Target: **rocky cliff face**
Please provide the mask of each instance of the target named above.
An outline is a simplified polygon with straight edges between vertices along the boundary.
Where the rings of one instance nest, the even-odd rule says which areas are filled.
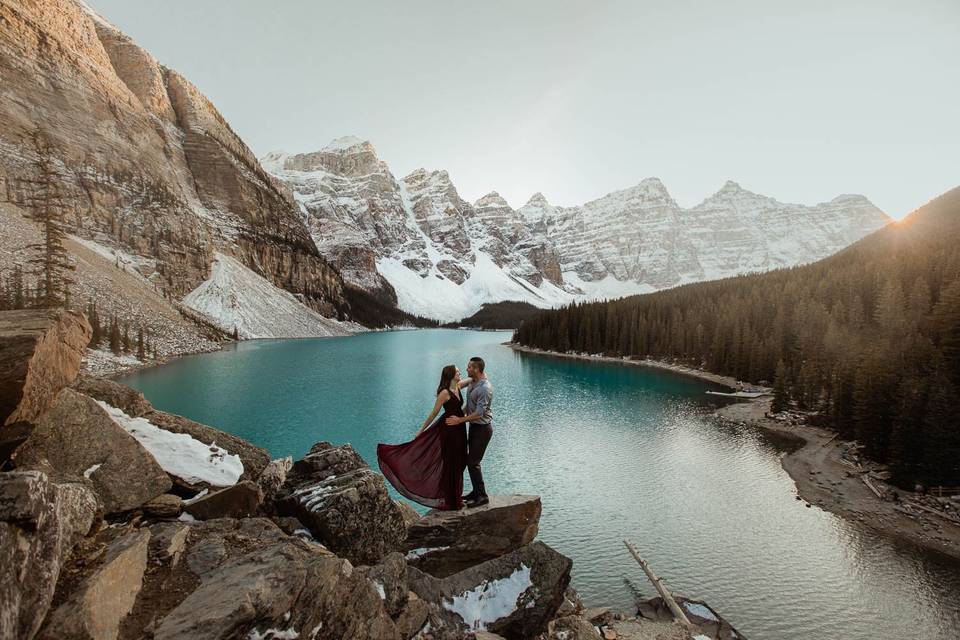
[[[276,152],[263,158],[265,168],[291,186],[307,217],[314,238],[322,253],[336,264],[350,282],[371,291],[393,291],[400,309],[449,322],[473,313],[483,304],[518,299],[543,308],[582,299],[618,297],[699,281],[805,263],[825,257],[886,224],[890,219],[862,196],[845,195],[815,206],[787,204],[750,192],[731,182],[696,207],[681,209],[658,178],[649,178],[632,187],[576,207],[553,207],[540,192],[516,210],[494,191],[471,204],[461,199],[447,172],[419,169],[398,181],[368,142],[348,136],[336,140],[319,152],[290,156]]]
[[[151,55],[81,3],[68,0],[11,0],[0,3],[0,152],[0,198],[29,210],[36,205],[36,151],[31,138],[37,127],[52,146],[55,167],[68,212],[64,219],[70,233],[118,244],[156,267],[144,275],[157,286],[178,299],[205,280],[215,252],[230,254],[277,286],[292,292],[314,309],[329,315],[346,308],[339,273],[320,256],[289,189],[270,176],[206,97],[181,75],[159,64]]]

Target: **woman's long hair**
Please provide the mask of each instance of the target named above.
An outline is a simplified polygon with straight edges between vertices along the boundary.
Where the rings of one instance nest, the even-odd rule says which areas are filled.
[[[452,381],[456,374],[456,365],[452,364],[445,366],[442,370],[439,384],[437,390],[437,394],[444,390],[450,390]]]

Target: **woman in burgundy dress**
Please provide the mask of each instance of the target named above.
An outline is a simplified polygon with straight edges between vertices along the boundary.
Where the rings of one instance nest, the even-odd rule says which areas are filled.
[[[429,415],[412,441],[397,445],[379,444],[377,448],[378,463],[383,474],[400,494],[427,507],[446,510],[456,510],[462,508],[463,472],[466,466],[467,438],[464,424],[449,426],[444,422],[448,416],[463,417],[462,398],[459,387],[461,378],[460,372],[455,365],[447,365],[442,371],[435,404]],[[442,407],[443,413],[438,419],[434,420]]]

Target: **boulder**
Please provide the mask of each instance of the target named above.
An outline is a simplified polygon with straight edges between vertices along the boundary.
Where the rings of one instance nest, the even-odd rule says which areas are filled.
[[[49,614],[38,637],[47,640],[115,640],[118,636],[121,621],[129,614],[140,591],[147,564],[148,547],[151,535],[148,530],[143,529],[121,536],[108,545],[100,563],[86,576],[61,605]]]
[[[558,612],[558,616],[580,615],[584,609],[582,600],[579,594],[574,587],[569,586],[564,595],[564,599]]]
[[[122,410],[131,417],[140,417],[153,410],[151,403],[146,399],[142,392],[109,379],[97,377],[82,373],[73,384],[73,389],[83,394],[106,403]]]
[[[407,533],[401,510],[389,496],[382,476],[373,472],[349,444],[335,447],[324,441],[315,445],[305,457],[294,464],[285,484],[277,498],[277,510],[280,515],[296,517],[311,531],[316,539],[331,550],[357,564],[375,564],[388,553],[398,549]]]
[[[293,462],[291,457],[288,457],[272,460],[267,465],[260,474],[257,479],[257,483],[260,487],[266,501],[271,501],[279,492],[286,480],[287,475],[292,467]]]
[[[62,310],[39,310],[0,311],[0,426],[17,422],[34,422],[47,410],[61,389],[70,385],[77,376],[83,355],[92,334],[92,329],[84,316],[77,312]]]
[[[385,608],[392,617],[397,617],[407,604],[409,594],[406,575],[407,566],[402,554],[394,552],[387,555],[380,564],[369,567],[362,567],[357,570],[373,582],[379,594],[384,601]]]
[[[419,598],[437,604],[450,615],[455,616],[466,629],[474,631],[487,630],[512,640],[533,637],[545,630],[549,620],[553,619],[564,599],[565,590],[569,584],[572,561],[541,542],[534,542],[499,558],[493,559],[442,579],[431,576],[412,567],[408,567],[408,583]]]
[[[614,617],[613,613],[609,607],[597,607],[584,609],[581,614],[588,621],[597,626],[602,626],[608,624],[613,621]],[[672,614],[667,619],[672,621]]]
[[[316,546],[286,535],[267,519],[252,518],[243,520],[223,519],[190,525],[186,551],[187,560],[176,571],[190,572],[197,580],[187,594],[166,611],[151,629],[154,640],[300,637],[318,640],[337,638],[400,640],[400,636],[372,580],[343,560]],[[149,607],[153,601],[167,597],[164,584],[158,584],[155,591],[141,594],[142,607]],[[171,581],[180,584],[190,584],[174,575]]]
[[[41,417],[29,438],[18,450],[15,462],[18,468],[44,470],[53,480],[89,482],[102,503],[105,512],[112,513],[134,509],[168,490],[172,482],[150,453],[132,436],[116,423],[94,400],[71,389],[64,389],[58,395],[50,409]]]
[[[548,640],[595,640],[601,637],[595,626],[585,619],[576,615],[569,615],[557,619],[551,622],[548,636]]]
[[[241,481],[235,485],[206,495],[198,500],[189,502],[184,505],[184,510],[191,515],[198,519],[203,520],[218,518],[241,518],[255,514],[263,501],[263,493],[259,485],[250,481]]]
[[[156,524],[150,527],[150,554],[158,563],[170,563],[174,566],[178,563],[186,544],[190,526],[180,522],[165,522]]]
[[[73,484],[57,485],[50,482],[45,474],[35,471],[15,471],[0,474],[0,564],[4,576],[0,583],[0,638],[20,638],[28,640],[34,637],[50,607],[63,560],[79,538],[88,532],[94,520],[97,505],[96,498],[85,486]]]
[[[421,600],[414,594],[412,599],[409,598],[411,591],[408,595],[408,602],[406,606],[395,619],[396,626],[401,637],[407,639],[416,635],[426,624],[431,613],[431,606],[427,603]]]
[[[13,468],[12,461],[18,449],[29,437],[35,427],[32,423],[24,422],[16,422],[9,425],[0,427],[0,471],[5,471]]]
[[[479,508],[456,511],[431,511],[410,526],[404,546],[411,564],[421,570],[437,577],[446,577],[469,567],[510,552],[532,542],[537,533],[541,511],[541,502],[539,496],[511,495],[493,495],[489,504]]]
[[[166,493],[151,499],[142,506],[145,515],[158,518],[175,518],[180,515],[182,508],[182,499],[177,495]]]
[[[703,601],[692,600],[681,596],[675,596],[675,600],[682,609],[690,622],[697,628],[698,632],[710,638],[715,638],[719,640],[731,640],[742,637],[733,626]],[[674,619],[671,611],[662,598],[656,597],[639,603],[638,608],[639,614],[642,618],[663,623],[672,623]]]

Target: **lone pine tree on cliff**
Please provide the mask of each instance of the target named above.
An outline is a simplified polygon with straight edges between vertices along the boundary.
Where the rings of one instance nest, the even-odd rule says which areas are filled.
[[[47,138],[38,127],[31,135],[37,158],[35,164],[37,172],[34,194],[29,204],[33,207],[33,218],[41,224],[42,242],[28,245],[28,249],[36,252],[35,256],[27,260],[28,264],[34,265],[34,274],[37,279],[37,306],[44,307],[67,306],[69,302],[69,292],[72,281],[68,274],[75,269],[64,246],[65,233],[62,224],[62,219],[67,207],[58,184],[59,178],[52,161],[52,148]]]

